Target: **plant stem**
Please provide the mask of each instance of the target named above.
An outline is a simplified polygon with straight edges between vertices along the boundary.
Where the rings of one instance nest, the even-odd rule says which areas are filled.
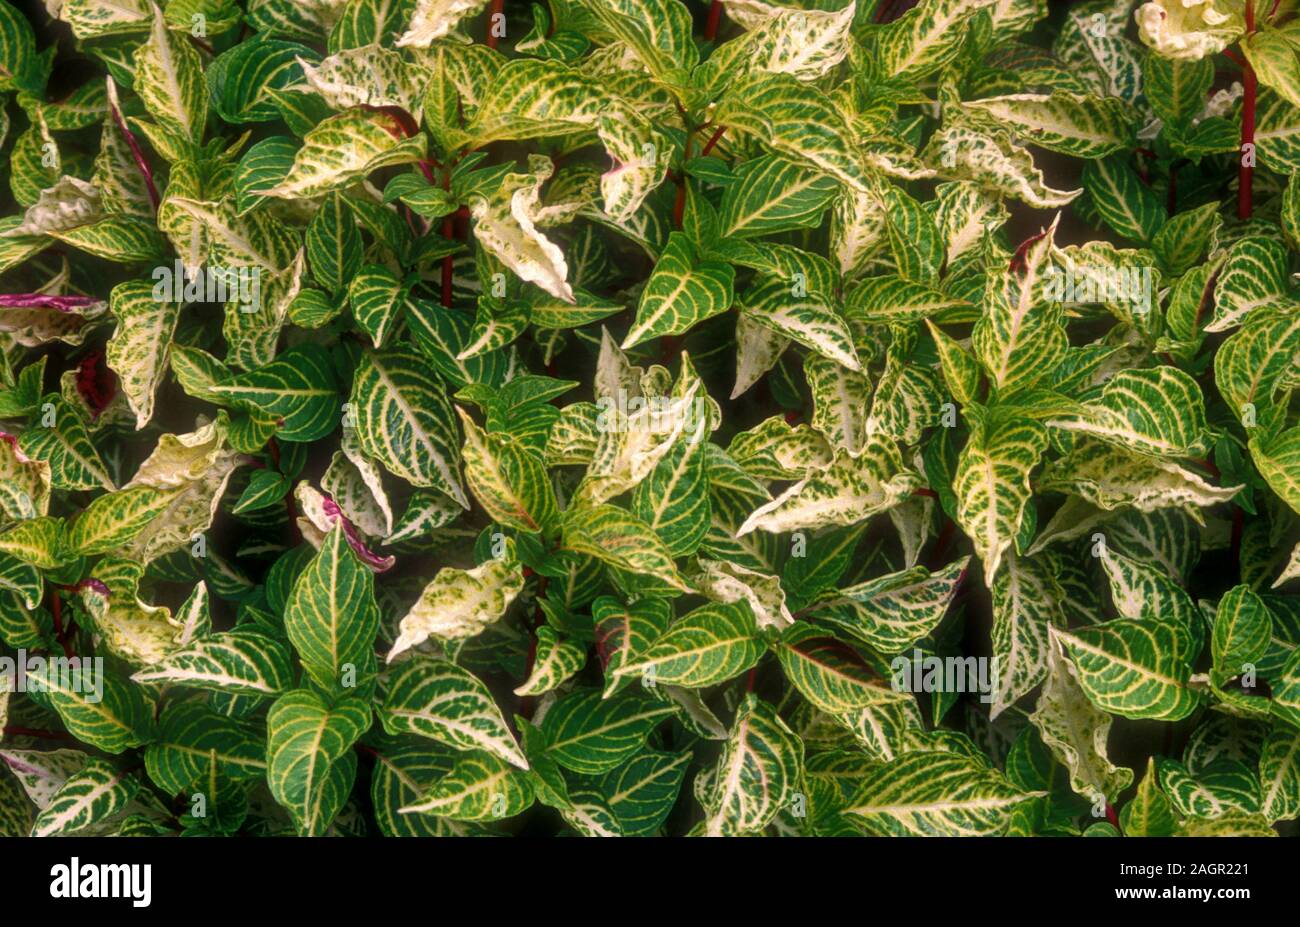
[[[498,16],[503,15],[504,0],[492,0],[488,20],[486,42],[489,48],[496,50],[498,48],[499,38],[495,33],[494,26]]]
[[[61,599],[56,589],[51,589],[50,594],[52,614],[56,637],[68,659],[72,658],[74,653],[62,620]]]
[[[685,165],[692,157],[692,149],[695,133],[699,126],[692,125],[688,116],[679,104],[678,111],[686,131],[686,136],[681,163],[681,170],[673,175],[677,188],[673,212],[673,228],[681,230],[683,222],[687,191],[687,176],[685,172]]]
[[[722,9],[723,5],[721,0],[712,0],[709,10],[704,32],[704,36],[705,40],[711,42],[715,41],[720,24]]]
[[[1243,99],[1242,108],[1239,181],[1238,218],[1243,221],[1251,218],[1253,210],[1252,194],[1257,85],[1256,75],[1248,60],[1242,60]],[[1255,32],[1253,2],[1246,0],[1245,15],[1247,37]]]
[[[718,142],[728,127],[724,126],[718,126],[718,128],[706,143],[699,156],[704,157],[708,155]]]
[[[298,515],[295,498],[291,491],[285,495],[285,505],[291,536],[294,540],[295,545],[302,541],[301,532],[297,524]],[[277,440],[272,436],[268,441],[268,451],[275,469],[283,473],[281,469],[281,453]]]

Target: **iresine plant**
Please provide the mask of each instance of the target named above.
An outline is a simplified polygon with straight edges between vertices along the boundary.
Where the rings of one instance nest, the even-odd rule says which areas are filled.
[[[1294,831],[1300,802],[1300,427],[1290,401],[1299,383],[1300,23],[1295,0],[921,0],[494,0],[50,0],[0,8],[0,128],[9,180],[0,241],[0,830],[7,834],[398,835],[1270,835]]]

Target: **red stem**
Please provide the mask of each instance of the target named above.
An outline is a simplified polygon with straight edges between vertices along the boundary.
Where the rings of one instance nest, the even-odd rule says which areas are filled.
[[[719,141],[727,128],[724,124],[718,128],[706,143],[700,154],[701,157],[707,156]]]
[[[489,48],[497,49],[499,42],[499,37],[495,34],[493,26],[498,16],[503,14],[504,0],[493,0],[488,17],[487,33],[486,42]]]
[[[1238,218],[1243,221],[1251,218],[1253,210],[1252,193],[1257,84],[1255,72],[1249,61],[1242,61],[1243,94],[1240,156],[1242,161],[1239,172]],[[1255,32],[1255,20],[1252,0],[1247,0],[1245,7],[1245,19],[1247,36]],[[1246,158],[1247,146],[1250,146],[1250,157]]]
[[[684,179],[678,184],[673,213],[673,228],[679,230],[682,228],[686,198],[686,189]]]
[[[723,5],[722,0],[712,0],[709,10],[704,32],[704,36],[705,40],[711,42],[715,41],[720,24],[722,9]]]
[[[686,188],[687,178],[685,171],[685,165],[692,157],[692,144],[696,129],[688,124],[686,138],[682,158],[682,170],[674,175],[677,188],[673,211],[673,228],[680,230],[683,223],[687,192]],[[687,116],[683,113],[683,120],[686,121]]]
[[[1117,811],[1113,805],[1107,802],[1105,810],[1107,821],[1118,830],[1120,829],[1119,817]]]
[[[298,514],[294,495],[291,491],[285,495],[285,505],[291,536],[294,540],[295,545],[302,540],[301,532],[297,524]],[[281,455],[277,440],[271,436],[267,446],[273,465],[277,471],[283,472],[280,465]]]
[[[956,529],[955,523],[949,518],[945,518],[930,556],[930,563],[933,569],[937,569],[943,565],[943,560]]]
[[[74,657],[74,652],[63,625],[61,607],[61,598],[56,590],[51,590],[51,607],[56,637],[68,659]]]

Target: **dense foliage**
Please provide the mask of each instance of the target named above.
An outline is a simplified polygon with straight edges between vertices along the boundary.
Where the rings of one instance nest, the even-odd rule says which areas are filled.
[[[1300,429],[1290,398],[1299,384],[1300,26],[1295,0],[920,0],[112,0],[0,4],[0,134],[8,168],[0,247],[0,833],[58,834],[1277,834],[1300,815]]]

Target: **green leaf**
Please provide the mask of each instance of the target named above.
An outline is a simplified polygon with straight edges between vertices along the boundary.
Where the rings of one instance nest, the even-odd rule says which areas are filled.
[[[232,783],[260,782],[267,772],[266,737],[260,725],[223,716],[198,699],[170,702],[160,717],[157,736],[145,751],[145,766],[151,780],[166,793],[175,794],[207,786],[212,776],[217,775]],[[216,796],[208,795],[208,801],[214,801]]]
[[[771,706],[751,693],[741,703],[721,755],[712,771],[703,803],[705,807],[704,832],[711,836],[755,835],[769,825],[782,810],[789,809],[803,778],[804,746]]]
[[[483,751],[526,770],[528,764],[487,687],[467,670],[443,660],[413,659],[398,668],[389,682],[383,705],[379,710],[379,719],[389,734],[409,733],[431,738],[461,751]]]
[[[1300,732],[1285,723],[1275,722],[1271,727],[1264,743],[1259,762],[1259,776],[1261,791],[1261,812],[1268,821],[1291,820],[1300,815]]]
[[[1135,128],[1132,110],[1118,98],[1076,94],[1057,90],[1049,94],[1017,94],[985,98],[963,104],[963,108],[994,120],[999,126],[1008,128],[1022,138],[1042,148],[1088,159],[1102,158],[1130,147]]]
[[[1272,636],[1274,618],[1260,597],[1245,585],[1234,587],[1221,598],[1216,611],[1211,638],[1212,666],[1211,677],[1215,684],[1220,685],[1246,672],[1264,658]]]
[[[235,375],[209,389],[213,394],[237,406],[273,419],[277,424],[276,432],[283,440],[304,442],[316,440],[332,432],[338,425],[341,405],[335,371],[327,351],[315,345],[304,344],[288,350],[269,363],[249,372]]]
[[[512,543],[507,539],[502,556],[493,558],[470,570],[443,568],[423,590],[419,598],[401,620],[399,634],[386,659],[391,663],[395,656],[433,636],[448,640],[476,636],[488,625],[498,620],[523,587],[524,581]]]
[[[768,74],[759,72],[740,79],[728,86],[713,114],[714,121],[751,137],[777,154],[794,162],[828,174],[855,189],[867,192],[874,190],[869,171],[857,150],[848,143],[849,131],[841,114],[821,92],[788,74]]]
[[[357,108],[327,118],[308,131],[288,173],[280,183],[265,191],[265,195],[282,199],[293,199],[320,195],[362,178],[380,168],[418,160],[425,155],[425,142],[422,136],[404,138],[400,122],[386,111]]]
[[[733,181],[725,188],[718,214],[719,231],[722,236],[748,238],[817,225],[839,190],[834,180],[824,174],[810,170],[777,155],[765,155],[735,167]]]
[[[576,689],[557,699],[541,721],[541,729],[547,743],[546,754],[566,769],[585,775],[597,775],[615,768],[640,750],[651,731],[675,712],[674,707],[627,692],[603,700],[600,690]]]
[[[1162,837],[1173,836],[1177,830],[1177,824],[1170,801],[1161,789],[1157,776],[1155,758],[1151,757],[1135,795],[1120,811],[1121,828],[1126,836],[1143,837]]]
[[[456,755],[449,771],[435,780],[432,786],[422,791],[417,799],[398,809],[399,814],[434,814],[457,821],[494,821],[520,814],[534,802],[534,790],[526,773],[491,754],[479,751]]]
[[[1099,399],[1085,404],[1078,413],[1051,419],[1050,425],[1140,453],[1161,457],[1195,457],[1203,455],[1208,448],[1204,401],[1199,387],[1189,375],[1173,367],[1162,366],[1154,368],[1122,371],[1111,378],[1103,388]]]
[[[357,759],[352,747],[370,725],[370,707],[354,696],[345,696],[332,706],[314,692],[297,690],[281,696],[267,714],[267,780],[274,799],[289,812],[300,835],[319,836],[326,832],[340,811],[350,792],[356,775]]]
[[[69,778],[53,796],[35,820],[30,836],[43,837],[70,834],[90,827],[122,811],[134,795],[139,785],[138,780],[127,772],[121,771],[105,760],[91,759],[81,770]]]
[[[376,349],[380,348],[400,318],[400,312],[407,293],[407,286],[393,271],[380,265],[365,265],[352,277],[347,289],[348,301],[358,325],[370,336]]]
[[[704,423],[702,419],[695,434],[680,438],[635,490],[632,499],[632,511],[657,534],[674,557],[694,553],[706,534],[711,519],[711,509],[708,492],[707,443],[703,437]]]
[[[91,746],[110,754],[120,754],[130,748],[140,746],[150,741],[153,725],[153,709],[140,689],[117,676],[106,673],[96,674],[81,668],[65,672],[46,672],[41,679],[50,703],[73,736]]]
[[[1213,60],[1207,57],[1196,60],[1171,59],[1151,52],[1144,60],[1143,74],[1145,94],[1156,115],[1166,122],[1181,127],[1187,126],[1202,110],[1214,79]]]
[[[348,405],[361,449],[395,475],[417,486],[437,489],[467,508],[468,502],[458,476],[459,458],[454,415],[442,381],[419,355],[407,350],[364,352],[357,369]]]
[[[971,17],[990,4],[985,0],[930,0],[898,17],[879,33],[881,67],[885,75],[915,81],[942,69],[952,62],[960,53]]]
[[[588,508],[575,508],[566,512],[563,530],[564,548],[593,557],[610,566],[630,572],[654,581],[656,585],[679,591],[688,590],[673,561],[671,553],[649,525],[626,510],[610,505],[601,505]]]
[[[467,414],[457,409],[466,437],[464,452],[467,483],[475,498],[494,521],[504,526],[530,532],[538,532],[553,525],[559,515],[551,482],[542,458],[510,437],[481,430]]]
[[[0,9],[0,90],[23,90],[35,93],[42,89],[43,78],[41,74],[34,32],[26,18],[14,7],[7,5]]]
[[[534,696],[543,694],[557,688],[581,670],[587,662],[587,648],[580,643],[565,638],[549,626],[544,625],[535,630],[537,641],[534,665],[527,679],[512,691],[518,696]]]
[[[371,793],[378,828],[385,837],[407,837],[463,835],[466,831],[463,826],[433,815],[400,813],[401,809],[416,802],[423,791],[422,783],[433,782],[452,768],[452,759],[445,748],[412,744],[384,750],[376,756],[376,764],[371,784]]]
[[[622,667],[638,660],[667,629],[672,617],[670,604],[660,599],[643,599],[625,604],[610,596],[600,596],[591,603],[599,654],[603,656],[606,683],[603,695],[608,697],[628,683],[628,676],[618,674]]]
[[[958,458],[953,487],[957,500],[956,520],[971,539],[983,563],[985,583],[991,586],[1000,564],[1020,534],[1032,496],[1030,478],[1049,442],[1047,429],[1030,418],[1001,412],[996,408],[976,419],[970,438]]]
[[[150,684],[168,684],[214,691],[261,696],[278,695],[289,690],[292,684],[291,662],[288,649],[277,640],[256,630],[237,628],[206,637],[167,655],[163,660],[135,673],[131,678],[136,682]]]
[[[305,45],[260,36],[236,45],[220,54],[208,67],[206,77],[209,98],[213,107],[224,120],[233,124],[270,121],[279,117],[279,111],[274,104],[264,98],[268,89],[284,89],[298,82],[303,77],[299,57],[309,61],[318,61],[319,54]]]
[[[831,715],[849,715],[862,709],[893,701],[910,700],[909,694],[892,690],[885,679],[873,670],[865,658],[850,646],[817,628],[803,623],[796,623],[785,631],[776,649],[778,657],[787,679],[814,707]]]
[[[709,604],[696,609],[679,619],[634,658],[621,664],[613,674],[617,676],[640,675],[643,685],[673,685],[691,688],[701,688],[733,678],[756,664],[764,649],[751,613],[744,606]]]
[[[1268,484],[1293,510],[1300,511],[1300,427],[1293,427],[1269,440],[1258,437],[1251,437],[1249,444],[1251,455],[1260,473]]]
[[[730,265],[720,261],[702,259],[696,247],[685,235],[673,233],[642,293],[635,320],[622,345],[624,351],[650,338],[685,332],[700,322],[730,308],[733,298],[734,271]]]
[[[1105,160],[1091,161],[1084,167],[1082,182],[1090,203],[1109,227],[1123,237],[1140,242],[1150,242],[1164,222],[1163,210],[1153,191],[1142,183],[1135,170],[1114,157]]]
[[[674,754],[648,750],[631,759],[623,765],[604,774],[599,781],[598,789],[616,818],[624,836],[648,836],[657,834],[673,809],[693,757],[689,751]]]
[[[1091,703],[1075,678],[1070,665],[1059,653],[1050,652],[1042,693],[1030,721],[1039,732],[1044,743],[1069,772],[1071,789],[1094,805],[1114,803],[1133,780],[1132,771],[1115,765],[1108,756],[1107,744],[1112,718]]]
[[[36,425],[25,430],[19,438],[21,449],[29,457],[46,462],[50,465],[52,486],[63,489],[86,489],[103,488],[112,491],[116,487],[91,439],[79,410],[60,398],[47,396],[42,405],[42,413]]]
[[[1021,791],[1012,785],[1003,774],[967,756],[948,752],[914,752],[891,761],[870,766],[857,784],[845,813],[861,819],[860,825],[871,834],[886,836],[985,836],[1005,833],[1018,806],[1035,799],[1037,793]]]
[[[933,573],[920,566],[870,579],[856,585],[824,592],[810,609],[815,620],[831,623],[881,653],[897,653],[933,631],[943,618],[967,568],[969,558],[962,558]]]
[[[1068,633],[1055,630],[1051,632],[1061,643],[1077,670],[1078,681],[1088,698],[1103,711],[1129,718],[1150,718],[1169,721],[1179,720],[1193,712],[1201,700],[1189,685],[1191,666],[1179,656],[1178,629],[1164,622],[1122,618]]]
[[[1285,247],[1272,239],[1249,237],[1233,243],[1215,286],[1215,300],[1214,315],[1204,330],[1214,332],[1229,330],[1253,314],[1274,307],[1292,307],[1295,301],[1286,299],[1288,259]]]
[[[208,98],[198,51],[182,37],[172,34],[156,9],[148,40],[136,50],[134,90],[138,93],[148,112],[163,130],[184,141],[198,144],[202,139],[206,123]]]
[[[373,662],[373,645],[378,629],[379,615],[374,596],[373,576],[353,552],[341,524],[327,534],[317,554],[298,577],[294,584],[284,611],[284,629],[303,663],[313,678],[320,682],[346,685],[345,676],[350,667],[354,676]]]

